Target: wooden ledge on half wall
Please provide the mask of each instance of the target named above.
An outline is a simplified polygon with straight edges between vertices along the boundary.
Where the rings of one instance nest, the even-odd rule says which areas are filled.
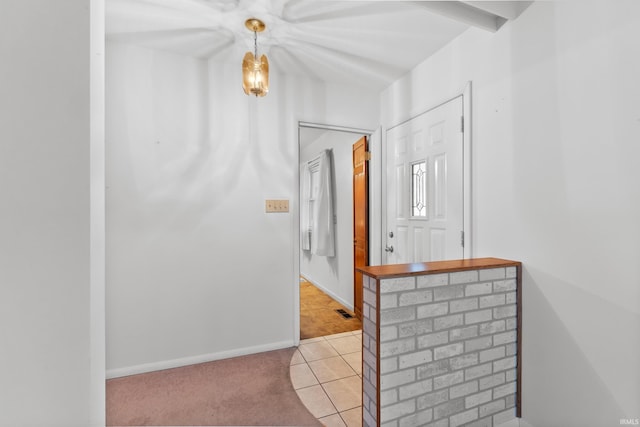
[[[469,270],[498,268],[503,267],[521,267],[521,262],[497,258],[490,258],[478,258],[414,263],[359,267],[357,270],[375,279],[379,279],[444,273]]]

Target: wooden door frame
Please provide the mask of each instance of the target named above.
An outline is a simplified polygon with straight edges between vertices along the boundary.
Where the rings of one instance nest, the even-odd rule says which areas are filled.
[[[354,313],[359,320],[362,320],[363,315],[361,306],[363,295],[363,275],[356,268],[370,265],[370,260],[369,256],[370,246],[369,237],[370,233],[369,222],[369,170],[368,165],[371,154],[369,150],[369,141],[370,137],[365,135],[359,138],[353,145],[352,155],[353,175],[352,183],[353,191],[353,202],[352,206],[353,226],[353,296]],[[364,246],[361,248],[364,253],[364,265],[357,265],[358,257],[358,248],[363,243],[357,239],[358,233],[357,219],[360,215],[364,220]],[[356,177],[362,176],[364,188],[363,194],[364,200],[359,202],[356,196]],[[361,169],[357,170],[356,159],[356,146],[360,146],[363,151],[362,158]]]

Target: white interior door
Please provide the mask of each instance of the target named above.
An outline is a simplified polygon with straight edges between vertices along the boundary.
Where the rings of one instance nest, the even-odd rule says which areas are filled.
[[[386,170],[386,264],[392,264],[464,258],[463,238],[463,100],[460,96],[387,131]]]

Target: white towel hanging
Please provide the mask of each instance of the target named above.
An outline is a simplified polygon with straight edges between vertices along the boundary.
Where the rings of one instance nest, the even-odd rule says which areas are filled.
[[[304,163],[302,166],[302,188],[301,201],[302,199],[301,208],[300,228],[301,238],[301,249],[308,252],[311,248],[311,225],[309,215],[310,213],[309,206],[311,195],[311,175],[308,163]]]
[[[332,184],[333,170],[330,150],[324,150],[319,157],[319,180],[318,193],[315,199],[312,229],[311,252],[318,255],[330,257],[335,256],[335,232],[333,202],[333,191]]]

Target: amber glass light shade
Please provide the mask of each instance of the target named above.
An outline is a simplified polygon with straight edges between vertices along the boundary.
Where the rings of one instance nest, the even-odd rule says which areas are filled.
[[[256,96],[264,97],[268,93],[269,87],[269,64],[266,56],[262,55],[258,60],[252,52],[247,52],[244,57],[242,65],[243,79],[243,87],[245,94],[249,95],[252,94]]]

